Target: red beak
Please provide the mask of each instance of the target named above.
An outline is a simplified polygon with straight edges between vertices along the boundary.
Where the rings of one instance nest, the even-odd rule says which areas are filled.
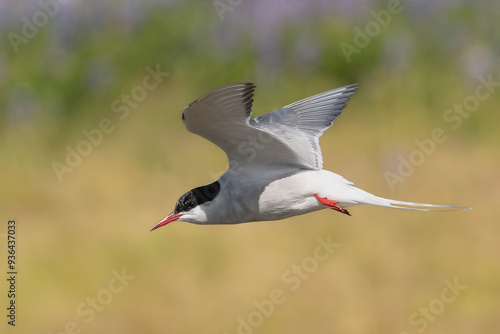
[[[152,231],[169,223],[177,220],[183,215],[181,214],[173,214],[173,212],[167,216],[160,221],[154,226],[152,227],[150,231]]]

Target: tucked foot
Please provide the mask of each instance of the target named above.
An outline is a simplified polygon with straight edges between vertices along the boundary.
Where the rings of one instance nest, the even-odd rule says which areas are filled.
[[[334,200],[329,200],[329,199],[325,197],[321,197],[316,194],[313,195],[318,199],[318,200],[320,203],[333,209],[340,212],[348,215],[351,216],[349,212],[345,209],[336,204],[338,203],[338,202]]]

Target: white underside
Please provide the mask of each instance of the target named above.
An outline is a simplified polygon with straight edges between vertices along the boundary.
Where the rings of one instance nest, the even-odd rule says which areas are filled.
[[[243,171],[236,173],[227,172],[219,179],[221,190],[218,196],[212,201],[201,205],[192,212],[192,220],[189,214],[179,219],[200,224],[234,224],[254,221],[277,220],[328,208],[319,202],[315,195],[337,201],[340,207],[345,208],[365,204],[403,209],[429,211],[428,207],[437,208],[459,208],[454,207],[397,201],[378,197],[354,186],[352,182],[337,174],[324,170],[300,170],[292,168],[288,170],[278,169],[274,170],[268,168],[260,174],[253,170],[251,174],[247,174]],[[254,175],[263,175],[255,179]],[[428,208],[410,208],[415,206]],[[403,207],[397,205],[409,206]]]

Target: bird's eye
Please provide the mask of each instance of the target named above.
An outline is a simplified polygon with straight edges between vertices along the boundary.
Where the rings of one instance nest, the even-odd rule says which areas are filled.
[[[192,191],[189,191],[179,198],[179,199],[176,204],[174,211],[176,213],[189,211],[191,209],[197,206],[198,204],[197,200]]]

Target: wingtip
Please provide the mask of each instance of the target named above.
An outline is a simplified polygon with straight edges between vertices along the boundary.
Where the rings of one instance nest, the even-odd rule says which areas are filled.
[[[355,84],[351,84],[343,87],[348,91],[353,91],[359,88],[359,83],[353,83]]]
[[[241,82],[237,83],[231,84],[230,85],[234,85],[234,86],[238,85],[242,85],[243,86],[247,89],[252,89],[252,90],[256,88],[256,84],[252,82]],[[228,86],[229,86],[229,85],[225,85]]]

